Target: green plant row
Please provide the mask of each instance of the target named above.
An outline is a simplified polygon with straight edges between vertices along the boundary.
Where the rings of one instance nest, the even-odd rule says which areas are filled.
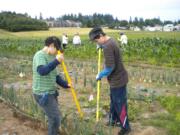
[[[175,39],[150,38],[143,38],[141,39],[133,39],[129,40],[128,44],[124,46],[121,46],[119,42],[119,44],[122,50],[123,54],[124,61],[131,62],[135,62],[140,61],[144,63],[152,64],[157,65],[162,65],[174,67],[179,67],[180,59],[180,52],[179,54],[180,46],[180,41]],[[1,39],[0,42],[0,46],[1,56],[13,55],[17,55],[32,56],[38,50],[42,48],[44,43],[44,39]],[[97,58],[97,56],[96,45],[88,40],[89,39],[85,39],[82,41],[83,43],[81,46],[75,47],[71,44],[68,44],[67,48],[65,51],[65,56],[71,58],[87,60],[93,60]]]

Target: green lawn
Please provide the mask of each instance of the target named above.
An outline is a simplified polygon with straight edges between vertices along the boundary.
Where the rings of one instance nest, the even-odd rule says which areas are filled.
[[[78,32],[82,37],[83,38],[88,38],[88,32],[89,32],[91,28],[51,28],[47,31],[40,31],[16,32],[8,32],[0,29],[0,38],[44,38],[48,36],[54,35],[60,37],[61,37],[62,34],[65,33],[71,38],[74,34]],[[124,31],[108,29],[104,29],[104,31],[115,38],[118,38],[119,36],[119,32],[125,32],[127,35],[129,39],[145,38],[149,37],[150,38],[155,37],[179,39],[180,41],[180,32],[148,32],[142,31],[138,32],[132,31]]]

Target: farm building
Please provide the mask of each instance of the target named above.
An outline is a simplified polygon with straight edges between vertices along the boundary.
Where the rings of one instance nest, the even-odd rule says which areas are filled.
[[[128,28],[128,27],[116,26],[115,25],[115,29],[123,30],[127,30]]]
[[[174,29],[174,25],[172,24],[168,24],[163,27],[163,31],[168,31],[166,32],[170,31],[173,31]]]
[[[141,31],[141,29],[139,27],[135,26],[136,27],[131,27],[128,29],[135,31]]]
[[[141,31],[141,29],[140,28],[136,26],[135,28],[134,26],[134,31]]]
[[[69,20],[64,20],[66,21],[62,20],[57,20],[59,21],[46,21],[47,25],[50,27],[81,27],[82,25],[82,23],[81,22],[77,22]]]
[[[153,27],[149,26],[142,28],[146,31],[162,31],[163,29],[163,27],[159,25],[157,25]]]

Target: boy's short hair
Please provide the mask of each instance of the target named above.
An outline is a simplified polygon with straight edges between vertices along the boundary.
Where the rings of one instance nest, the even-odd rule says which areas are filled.
[[[54,36],[49,36],[51,37],[47,37],[45,41],[45,46],[49,46],[50,44],[54,43],[55,48],[58,50],[62,50],[61,43],[60,39],[58,37]]]
[[[124,35],[124,33],[122,32],[120,32],[120,35]]]
[[[89,37],[91,41],[92,39],[92,41],[100,37],[100,35],[104,35],[102,36],[106,35],[103,31],[101,27],[94,27],[89,33]]]

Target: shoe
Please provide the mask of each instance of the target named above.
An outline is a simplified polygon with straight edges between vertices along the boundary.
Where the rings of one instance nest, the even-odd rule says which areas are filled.
[[[127,129],[123,128],[118,132],[118,135],[127,135],[131,132],[131,128]]]

